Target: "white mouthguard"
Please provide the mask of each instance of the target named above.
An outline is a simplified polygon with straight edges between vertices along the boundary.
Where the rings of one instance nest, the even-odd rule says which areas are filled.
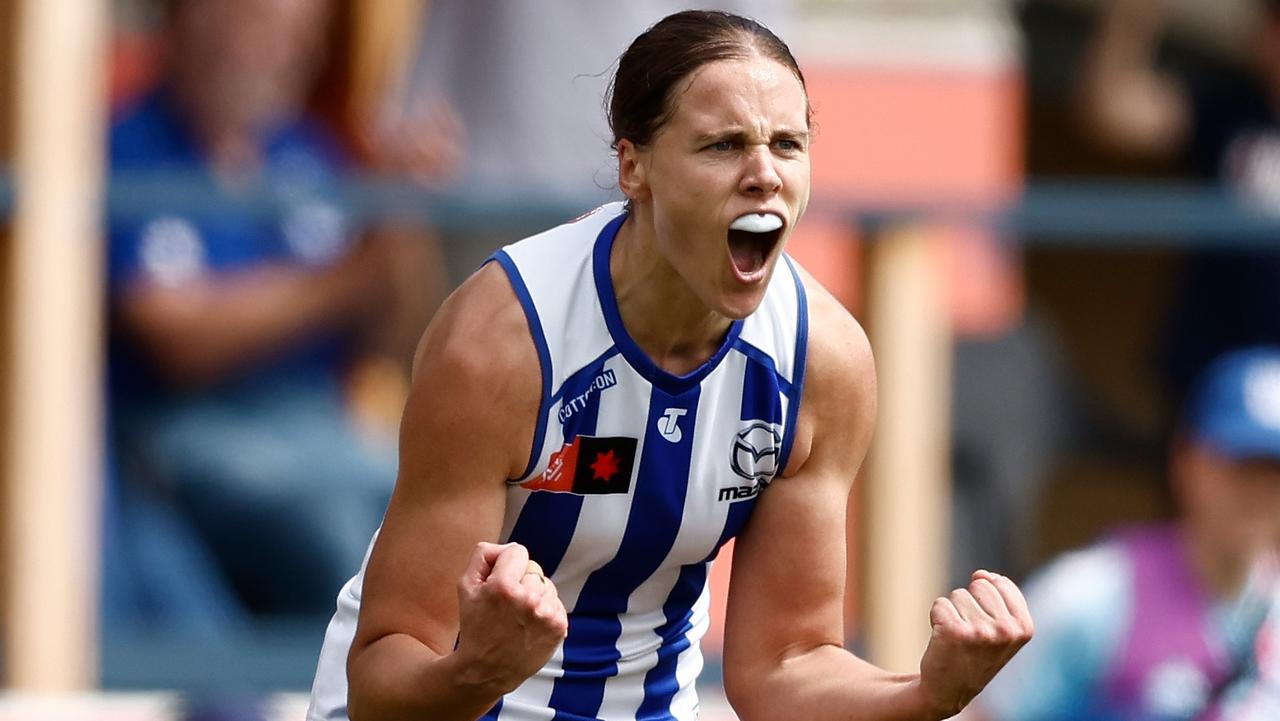
[[[775,231],[782,227],[783,221],[779,216],[769,213],[751,213],[739,217],[731,224],[730,229],[755,233],[765,233]]]

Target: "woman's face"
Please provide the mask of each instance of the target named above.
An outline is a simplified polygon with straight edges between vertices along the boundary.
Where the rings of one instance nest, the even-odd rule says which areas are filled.
[[[730,318],[745,318],[759,305],[787,238],[803,213],[809,197],[810,168],[807,100],[803,87],[791,70],[774,60],[755,55],[748,58],[716,61],[702,66],[673,89],[674,114],[642,149],[625,140],[620,143],[620,186],[633,201],[637,215],[652,217],[656,250],[709,309]]]

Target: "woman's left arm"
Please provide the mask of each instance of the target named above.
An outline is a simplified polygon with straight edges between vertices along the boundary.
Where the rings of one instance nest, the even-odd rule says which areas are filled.
[[[959,712],[1031,636],[1032,624],[1020,592],[1008,579],[985,572],[975,573],[973,583],[936,600],[930,612],[932,635],[918,674],[895,674],[881,669],[843,650],[843,609],[846,561],[845,529],[848,494],[870,441],[876,409],[875,373],[870,347],[860,326],[828,295],[809,278],[811,327],[805,386],[793,454],[783,474],[762,493],[748,525],[736,542],[725,634],[725,689],[742,720],[788,718],[821,719],[942,719]]]

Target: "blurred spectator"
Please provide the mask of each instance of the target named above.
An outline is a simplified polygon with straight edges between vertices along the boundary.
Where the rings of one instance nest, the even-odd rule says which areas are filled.
[[[1170,452],[1169,481],[1179,506],[1179,517],[1169,524],[1128,528],[1092,547],[1066,555],[1039,573],[1027,587],[1027,598],[1036,623],[1036,637],[979,697],[974,715],[1002,721],[1069,719],[1152,721],[1260,718],[1260,709],[1276,709],[1280,700],[1275,651],[1261,630],[1266,619],[1280,614],[1275,553],[1280,547],[1280,346],[1237,351],[1214,362],[1195,387]]]
[[[182,513],[162,523],[187,523],[249,611],[328,615],[335,590],[359,567],[368,537],[380,522],[395,476],[394,440],[361,433],[351,420],[344,382],[356,355],[375,347],[407,362],[413,340],[429,314],[431,274],[420,249],[402,233],[354,233],[336,199],[335,179],[348,163],[334,139],[302,110],[324,54],[331,3],[317,0],[171,0],[165,28],[166,67],[161,87],[123,112],[110,131],[110,170],[119,176],[164,175],[201,179],[223,196],[246,200],[269,189],[281,200],[278,216],[232,205],[113,215],[110,234],[110,400],[114,458],[124,521],[114,528],[129,551],[153,541],[147,552],[161,558],[180,549],[156,547],[155,538],[165,537],[138,507],[162,513],[169,503]],[[168,578],[149,580],[180,588],[201,569],[184,567],[171,558]],[[151,613],[182,621],[184,612],[161,603]]]
[[[1258,8],[1258,22],[1251,37],[1245,38],[1249,67],[1212,75],[1202,80],[1175,76],[1156,67],[1156,56],[1167,14],[1166,0],[1116,0],[1100,5],[1105,8],[1082,75],[1081,109],[1088,126],[1106,147],[1137,159],[1180,159],[1199,176],[1220,183],[1245,204],[1268,213],[1280,212],[1280,1],[1262,0]],[[1216,356],[1233,348],[1280,341],[1280,252],[1217,248],[1198,250],[1189,259],[1179,285],[1168,325],[1163,361],[1172,397],[1180,397],[1196,374]]]

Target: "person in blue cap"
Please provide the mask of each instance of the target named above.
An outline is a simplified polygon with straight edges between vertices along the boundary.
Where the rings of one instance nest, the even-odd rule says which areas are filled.
[[[1092,547],[1067,554],[1044,569],[1028,584],[1027,601],[1037,620],[1037,636],[981,694],[971,715],[1002,721],[1040,721],[1073,719],[1147,721],[1280,718],[1280,662],[1275,648],[1280,612],[1275,553],[1280,546],[1280,347],[1256,347],[1224,355],[1211,364],[1194,385],[1170,451],[1169,480],[1178,508],[1178,518],[1166,523],[1125,528]]]

